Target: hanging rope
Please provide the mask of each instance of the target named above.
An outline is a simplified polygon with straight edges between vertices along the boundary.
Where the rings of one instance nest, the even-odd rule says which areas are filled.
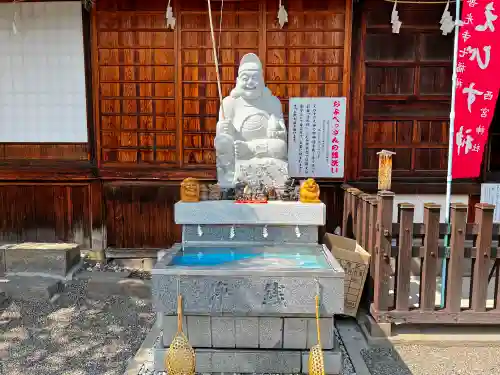
[[[224,1],[225,0],[222,0],[221,2],[220,15],[219,30],[218,51],[218,57],[219,61],[221,61],[221,57],[220,53],[221,43],[222,25],[223,16],[222,18],[223,13]]]
[[[214,33],[213,21],[212,17],[211,2],[210,0],[207,0],[210,26],[211,39],[212,43],[212,48],[214,57],[214,61],[216,70],[216,74],[217,82],[219,97],[221,105],[221,119],[225,119],[225,116],[223,106],[223,100],[222,93],[220,76],[219,71],[219,65],[218,60],[216,43]]]

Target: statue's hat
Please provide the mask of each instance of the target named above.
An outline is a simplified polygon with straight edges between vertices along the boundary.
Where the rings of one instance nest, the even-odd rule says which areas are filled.
[[[243,56],[240,62],[239,68],[238,71],[239,73],[243,71],[250,70],[255,70],[262,71],[262,64],[259,58],[256,54],[252,53],[248,53]]]

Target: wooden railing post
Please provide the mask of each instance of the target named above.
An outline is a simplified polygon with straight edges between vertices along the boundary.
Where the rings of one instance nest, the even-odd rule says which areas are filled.
[[[392,220],[394,193],[389,191],[380,191],[377,195],[378,199],[377,212],[375,250],[373,255],[375,259],[374,286],[374,299],[373,306],[376,312],[387,311],[389,307],[389,279],[390,259],[392,247]]]
[[[476,241],[476,249],[477,249],[474,268],[474,272],[472,290],[472,310],[479,312],[486,312],[486,304],[488,284],[489,266],[491,254],[492,235],[493,227],[493,217],[495,206],[490,204],[481,203],[475,205],[475,222],[478,227],[478,233]]]
[[[350,194],[348,190],[351,187],[348,185],[342,185],[342,189],[344,190],[344,202],[343,207],[342,228],[342,234],[343,236],[347,236],[347,235],[346,231],[349,214],[350,204]]]
[[[361,192],[357,197],[357,206],[356,204],[357,216],[356,214],[357,219],[355,231],[355,234],[357,242],[362,246],[363,238],[363,227],[366,220],[366,218],[365,213],[363,209],[364,205],[364,200],[367,195],[368,197],[368,194]]]
[[[422,266],[420,305],[420,310],[425,311],[429,311],[434,310],[435,306],[436,290],[436,274],[438,255],[439,235],[440,213],[440,205],[432,203],[424,203],[424,225],[425,229],[424,240],[424,256]]]
[[[369,252],[371,256],[370,259],[370,276],[369,278],[370,302],[373,301],[373,295],[375,275],[375,252],[374,252],[376,240],[376,227],[377,213],[378,197],[373,195],[369,201],[368,226],[368,238],[367,247],[364,249]]]
[[[397,265],[396,282],[396,310],[409,310],[410,279],[411,275],[410,273],[412,257],[413,235],[414,205],[409,203],[402,203],[398,205],[399,233]]]
[[[367,249],[368,245],[369,237],[370,203],[371,200],[374,199],[372,195],[368,194],[364,195],[362,203],[363,221],[361,232],[361,240],[360,244],[366,251],[370,251]]]
[[[360,221],[358,209],[359,201],[359,195],[363,193],[358,189],[356,188],[352,188],[350,189],[352,197],[351,204],[351,208],[353,223],[353,233],[356,240],[358,240],[358,222]]]
[[[453,203],[451,206],[451,231],[450,252],[450,256],[447,281],[446,282],[446,311],[453,313],[459,313],[461,308],[462,288],[462,278],[463,274],[465,253],[464,249],[466,229],[467,211],[467,205],[462,203]]]

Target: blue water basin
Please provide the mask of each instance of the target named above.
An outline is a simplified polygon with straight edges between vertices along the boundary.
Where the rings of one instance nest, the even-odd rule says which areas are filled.
[[[298,247],[278,247],[274,246],[266,247],[186,247],[175,256],[170,264],[171,266],[184,267],[209,268],[250,268],[311,269],[329,269],[330,267],[323,253],[321,246]]]

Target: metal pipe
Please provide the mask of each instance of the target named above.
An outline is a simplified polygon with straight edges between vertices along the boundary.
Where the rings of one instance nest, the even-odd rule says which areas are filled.
[[[454,137],[455,109],[457,81],[457,64],[460,18],[460,0],[456,0],[455,23],[454,48],[453,64],[452,87],[452,91],[450,117],[448,155],[447,177],[446,184],[445,216],[445,222],[448,228],[448,234],[450,231],[450,216],[451,194],[452,172]],[[446,257],[442,259],[441,282],[441,308],[443,308],[445,304],[446,281],[447,265],[447,259]],[[449,239],[450,235],[446,234],[444,239],[445,255],[449,246]]]

